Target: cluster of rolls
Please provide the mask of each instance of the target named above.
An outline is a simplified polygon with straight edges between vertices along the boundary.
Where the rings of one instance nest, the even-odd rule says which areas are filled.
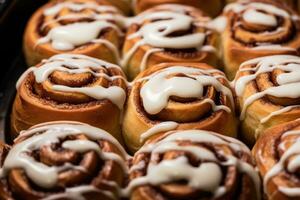
[[[211,1],[197,0],[137,0],[130,2],[126,0],[56,0],[48,3],[35,12],[28,23],[24,36],[24,51],[27,64],[31,66],[19,79],[16,85],[17,91],[10,115],[10,131],[7,135],[8,144],[0,143],[0,199],[24,200],[39,199],[129,199],[133,200],[172,199],[184,200],[189,199],[241,200],[264,199],[276,200],[300,198],[299,172],[300,100],[300,16],[293,9],[294,1],[283,2],[275,0]],[[137,15],[130,17],[131,10]]]

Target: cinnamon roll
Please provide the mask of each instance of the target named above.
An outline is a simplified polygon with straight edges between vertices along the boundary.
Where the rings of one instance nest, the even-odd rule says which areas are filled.
[[[107,131],[121,141],[120,128],[120,118],[126,98],[127,86],[125,77],[120,67],[110,63],[83,55],[69,54],[60,54],[52,57],[47,60],[43,60],[39,65],[29,68],[20,78],[17,84],[17,94],[13,105],[11,117],[11,127],[12,137],[15,137],[21,130],[25,130],[34,125],[44,122],[60,120],[68,120],[84,122],[103,129]]]
[[[300,123],[299,119],[294,121],[293,121],[279,125],[265,131],[263,135],[259,138],[253,150],[253,154],[255,158],[259,171],[263,178],[264,188],[265,193],[270,200],[295,200],[300,198],[300,182],[298,173],[300,168],[299,162],[299,158],[300,134]]]
[[[216,66],[218,59],[216,48],[219,43],[217,32],[206,25],[210,18],[204,16],[202,12],[192,7],[172,4],[168,4],[155,7],[142,13],[131,20],[123,48],[123,56],[122,65],[126,70],[130,80],[134,78],[141,71],[153,65],[165,62],[204,62]]]
[[[294,120],[300,117],[300,75],[300,57],[288,55],[277,55],[253,59],[245,62],[241,66],[233,83],[237,97],[240,110],[240,116],[243,138],[248,144],[253,144],[263,131],[268,128],[281,123]]]
[[[176,4],[187,5],[192,6],[198,8],[211,16],[217,16],[221,11],[225,3],[224,0],[212,0],[208,1],[202,0],[133,0],[133,7],[134,11],[136,14],[141,12],[158,5],[165,4]]]
[[[123,34],[124,18],[117,9],[104,1],[86,0],[67,0],[65,1],[53,1],[48,3],[36,11],[28,22],[24,37],[24,51],[27,63],[30,66],[37,64],[42,60],[50,57],[56,54],[63,53],[71,53],[82,54],[105,60],[117,64],[120,58],[119,50],[123,42],[124,32]]]
[[[254,0],[252,1],[242,1],[227,5],[224,10],[224,17],[227,18],[227,24],[225,29],[222,34],[222,46],[223,58],[225,66],[225,71],[229,79],[233,79],[240,64],[244,61],[258,57],[281,54],[290,54],[297,55],[299,54],[300,40],[300,18],[292,9],[280,2],[269,0]]]
[[[26,200],[41,199],[101,199],[106,200],[117,199],[119,195],[119,191],[128,172],[126,164],[127,154],[121,145],[107,132],[89,125],[75,122],[60,121],[50,123],[40,124],[22,132],[10,149],[2,144],[0,146],[1,165],[0,172],[0,199],[22,199]]]
[[[126,192],[131,195],[131,200],[153,199],[176,199],[180,200],[201,199],[218,199],[222,200],[241,199],[246,200],[261,199],[260,178],[254,167],[250,150],[241,142],[233,138],[220,135],[216,133],[200,130],[187,130],[183,131],[172,131],[151,139],[135,154],[130,169],[130,182]]]
[[[133,81],[126,108],[124,113],[123,130],[123,137],[128,148],[133,152],[139,149],[145,139],[152,134],[158,134],[163,131],[175,129],[198,129],[211,130],[234,137],[236,136],[236,121],[234,111],[234,102],[232,92],[224,73],[206,64],[196,63],[164,63],[152,67],[143,72]]]

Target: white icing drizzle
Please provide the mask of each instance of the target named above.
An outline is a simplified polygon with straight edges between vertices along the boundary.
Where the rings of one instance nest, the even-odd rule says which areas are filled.
[[[286,11],[273,5],[260,2],[249,2],[245,1],[247,2],[242,2],[234,3],[227,5],[224,9],[225,13],[226,12],[232,11],[236,13],[240,13],[246,10],[252,10],[254,9],[259,10],[263,10],[269,13],[286,18],[291,18],[292,16]],[[263,15],[259,18],[267,19],[265,17],[267,16]],[[261,22],[264,23],[271,23],[269,22]],[[253,17],[253,15],[250,16]]]
[[[147,113],[152,114],[157,114],[167,106],[168,101],[171,96],[176,96],[186,98],[197,98],[199,99],[203,97],[203,93],[204,87],[210,85],[214,87],[217,91],[223,93],[230,100],[232,107],[234,107],[234,103],[232,94],[231,90],[222,84],[217,78],[221,78],[227,80],[224,74],[220,75],[220,71],[214,69],[204,70],[196,68],[181,66],[173,66],[168,68],[161,70],[146,77],[136,80],[137,81],[149,80],[141,87],[140,95],[143,101],[143,105]],[[216,111],[221,109],[230,112],[230,108],[226,106],[222,105],[217,105],[212,101],[208,100],[204,100],[203,103],[209,103],[212,105],[212,109]],[[171,78],[167,78],[170,74],[175,74],[178,73],[186,75],[185,77],[180,77],[176,76]],[[218,75],[214,75],[213,73],[218,73]]]
[[[289,111],[290,111],[295,108],[300,108],[300,105],[294,105],[296,106],[291,106],[285,107],[279,110],[273,112],[259,121],[262,123],[265,123],[271,119],[273,117]]]
[[[178,123],[171,121],[165,121],[167,122],[162,122],[158,124],[155,125],[145,132],[140,136],[140,142],[142,143],[148,138],[149,138],[154,135],[158,133],[168,131],[173,130],[178,127]]]
[[[45,16],[54,15],[58,14],[62,9],[67,8],[73,11],[79,12],[85,9],[92,9],[98,12],[118,12],[118,10],[114,7],[112,6],[100,5],[93,2],[78,3],[70,2],[61,2],[49,8],[45,9],[44,14]]]
[[[188,186],[205,191],[213,193],[216,198],[226,193],[226,188],[221,185],[222,177],[222,173],[221,166],[236,166],[240,173],[246,173],[253,181],[255,183],[258,200],[260,197],[260,179],[256,171],[253,166],[233,156],[226,155],[226,153],[221,151],[219,152],[226,158],[226,162],[219,161],[215,154],[208,149],[200,146],[195,146],[179,145],[177,141],[191,141],[197,143],[207,143],[223,145],[228,145],[235,153],[239,152],[243,152],[250,155],[250,150],[242,143],[235,139],[220,135],[211,132],[199,130],[186,130],[184,131],[176,131],[166,137],[162,140],[156,143],[150,143],[142,147],[136,154],[147,152],[153,155],[159,153],[164,153],[168,151],[186,151],[192,154],[201,161],[200,165],[195,167],[190,165],[186,157],[181,156],[172,160],[164,160],[157,164],[153,164],[156,162],[150,162],[155,156],[151,156],[147,169],[147,173],[145,176],[134,179],[130,182],[128,187],[123,192],[128,195],[137,187],[147,184],[154,185],[154,186],[180,180],[186,180]],[[139,167],[133,166],[135,168],[140,169],[142,164],[138,163]]]
[[[277,55],[273,56],[262,57],[258,58],[247,61],[242,64],[239,72],[238,73],[247,71],[253,73],[246,75],[234,80],[233,84],[236,92],[237,96],[241,97],[246,87],[251,81],[255,80],[258,75],[265,73],[271,72],[276,69],[280,69],[286,72],[277,76],[276,79],[278,86],[274,86],[267,89],[261,92],[252,95],[245,100],[242,109],[240,117],[241,121],[245,118],[245,114],[248,108],[252,103],[266,95],[269,95],[277,97],[296,98],[300,98],[300,93],[299,89],[300,85],[300,57],[287,55]],[[271,113],[260,121],[263,123],[267,122],[271,117],[272,117],[289,111],[294,108],[299,106],[287,106],[276,111]],[[242,68],[248,65],[257,65],[253,68]]]
[[[221,32],[225,31],[227,24],[227,18],[224,16],[220,16],[216,18],[211,21],[207,22],[207,25],[206,26],[212,29],[216,30],[220,33],[223,33]]]
[[[224,9],[225,13],[230,11],[241,14],[244,21],[251,24],[255,24],[272,27],[276,27],[279,22],[276,16],[281,17],[285,19],[295,21],[298,17],[281,8],[275,6],[271,4],[260,2],[243,1],[234,3],[227,5]],[[257,43],[255,47],[249,48],[252,50],[264,51],[262,50],[275,51],[297,51],[295,48],[287,47],[278,44],[278,45],[266,43]],[[258,34],[267,35],[275,35],[279,33],[279,28],[274,30],[265,32]],[[237,23],[238,27],[241,23]]]
[[[89,43],[101,43],[108,47],[114,53],[117,60],[119,59],[118,51],[116,51],[116,47],[112,43],[107,40],[102,39],[102,40],[97,39],[98,35],[106,28],[111,28],[117,31],[120,36],[124,35],[120,28],[126,26],[127,20],[124,16],[120,15],[117,9],[111,6],[106,6],[97,4],[93,2],[76,3],[74,2],[61,2],[45,10],[43,14],[46,16],[58,14],[62,9],[66,8],[72,11],[77,12],[81,11],[85,9],[90,9],[95,12],[91,14],[70,14],[63,16],[51,21],[44,24],[42,28],[52,23],[60,21],[66,19],[91,19],[91,22],[78,22],[70,24],[58,26],[51,29],[46,36],[39,39],[36,45],[38,45],[46,43],[51,42],[53,48],[57,50],[65,51],[72,50],[78,46]],[[97,12],[111,12],[109,13],[96,14]]]
[[[158,52],[162,52],[164,50],[159,48],[158,48],[155,48],[151,49],[147,50],[147,51],[144,56],[143,55],[142,61],[140,65],[140,71],[144,71],[146,68],[149,57],[154,53]]]
[[[141,24],[145,21],[153,21],[144,25],[136,32],[128,36],[127,39],[141,38],[141,40],[132,47],[124,56],[122,62],[122,66],[126,66],[129,60],[137,50],[141,46],[146,44],[151,46],[153,49],[148,50],[142,59],[143,61],[140,69],[143,70],[147,63],[148,57],[153,53],[157,52],[164,51],[164,48],[181,49],[193,48],[210,52],[214,52],[215,48],[209,45],[203,45],[208,32],[204,33],[193,33],[185,35],[169,37],[170,34],[179,31],[188,30],[193,25],[197,26],[198,20],[199,20],[185,14],[186,8],[187,7],[179,5],[171,4],[167,4],[169,5],[160,6],[161,9],[167,9],[166,11],[160,10],[156,12],[147,11],[129,20],[131,25],[133,23]],[[204,16],[203,21],[207,20]]]
[[[278,44],[269,44],[261,43],[257,45],[262,45],[260,46],[251,47],[250,49],[254,50],[258,50],[259,52],[259,50],[264,51],[264,50],[273,51],[280,51],[278,50],[287,51],[295,51],[293,52],[298,51],[295,48],[283,46]]]
[[[85,193],[100,193],[114,200],[117,199],[113,193],[109,191],[105,191],[98,189],[95,187],[91,185],[88,185],[84,186],[78,186],[70,188],[66,188],[64,193],[62,193],[51,195],[48,197],[41,199],[44,200],[53,200],[65,198],[72,200],[86,200],[86,198],[84,196]]]
[[[42,83],[47,80],[50,75],[55,71],[67,72],[71,74],[90,73],[97,77],[103,77],[111,81],[117,79],[121,79],[126,81],[124,77],[116,76],[110,77],[106,74],[94,72],[93,69],[95,70],[107,68],[115,68],[121,71],[121,68],[116,65],[97,59],[82,55],[74,54],[60,54],[54,56],[47,60],[44,60],[42,65],[38,67],[32,67],[27,70],[19,79],[16,85],[17,89],[19,88],[21,83],[22,83],[29,73],[33,72],[35,79],[37,83]],[[113,86],[106,88],[101,86],[83,87],[72,87],[61,85],[51,85],[52,89],[57,91],[66,92],[76,92],[81,93],[98,100],[108,99],[122,110],[126,99],[126,93],[123,88],[117,86]]]
[[[24,170],[29,179],[41,187],[46,188],[51,188],[55,186],[58,180],[58,174],[65,169],[57,166],[49,166],[39,162],[32,158],[28,153],[45,146],[57,143],[62,139],[68,136],[74,136],[79,134],[83,134],[92,140],[105,140],[115,145],[122,154],[124,158],[116,154],[108,152],[102,152],[98,144],[95,141],[81,140],[66,141],[62,143],[62,148],[69,149],[82,153],[92,151],[96,152],[102,160],[112,160],[119,164],[126,174],[127,172],[127,168],[124,159],[129,157],[121,145],[110,134],[103,130],[85,124],[77,123],[57,122],[55,123],[44,124],[43,126],[38,126],[28,130],[21,136],[32,136],[18,143],[13,146],[6,157],[6,158],[0,171],[0,177],[2,178],[7,176],[12,169],[20,168]],[[69,164],[67,167],[71,167]],[[43,178],[47,176],[47,179]]]
[[[266,14],[263,13],[253,9],[250,9],[245,11],[242,17],[244,18],[242,19],[249,23],[260,24],[258,25],[275,26],[277,25],[277,18],[276,20],[275,16]]]
[[[300,139],[296,139],[294,144],[287,149],[283,154],[280,159],[266,174],[264,178],[264,187],[266,188],[267,184],[270,180],[281,172],[285,170],[286,170],[290,173],[295,173],[296,171],[300,166]],[[295,197],[300,196],[300,187],[291,187],[287,186],[281,186],[279,187],[279,191],[286,195],[290,197]],[[281,137],[281,139],[283,139],[288,136],[293,135],[300,135],[300,131],[299,130],[293,131],[288,131],[284,133]],[[291,156],[295,156],[296,157],[292,159],[294,160],[288,162],[288,160]]]

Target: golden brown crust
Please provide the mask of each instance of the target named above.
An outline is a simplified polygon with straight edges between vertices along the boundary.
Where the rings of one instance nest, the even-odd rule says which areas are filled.
[[[115,86],[123,88],[126,93],[127,87],[126,82],[121,78],[117,78],[113,80],[109,80],[103,76],[99,77],[96,77],[90,73],[68,74],[70,73],[64,72],[54,71],[47,80],[41,83],[37,82],[32,71],[27,75],[20,85],[17,92],[13,106],[11,116],[11,135],[14,139],[21,130],[25,130],[34,125],[45,122],[61,120],[69,120],[82,122],[106,130],[120,141],[122,141],[120,133],[120,125],[119,123],[121,110],[113,103],[107,99],[98,100],[77,92],[62,92],[52,89],[52,85],[59,84],[66,86],[78,88],[83,87],[88,87],[99,86],[106,87]],[[113,67],[111,68],[102,68],[93,72],[101,72],[111,77],[116,76],[125,77],[121,69]]]
[[[290,131],[300,131],[300,120],[296,120],[290,122],[284,123],[269,129],[265,131],[263,135],[259,138],[252,151],[254,157],[258,168],[261,175],[266,179],[266,174],[276,166],[287,152],[299,139],[299,134],[292,134],[288,136],[284,136],[284,134]],[[284,167],[267,181],[264,189],[266,194],[268,198],[274,200],[278,200],[299,199],[299,195],[291,196],[280,191],[279,187],[296,188],[300,188],[298,172],[299,174],[299,168],[294,172],[289,171],[287,168],[288,165],[294,161],[298,155],[298,151],[287,159],[285,163],[282,163]]]
[[[276,69],[277,64],[268,63],[270,68],[274,67],[273,70],[257,74],[256,72],[260,70],[262,67],[261,63],[254,62],[251,64],[243,64],[237,74],[235,80],[235,89],[244,85],[244,89],[240,95],[237,95],[237,101],[241,116],[240,115],[242,133],[241,138],[244,142],[251,146],[255,143],[256,139],[267,129],[278,124],[279,124],[297,119],[300,115],[300,108],[297,106],[300,102],[299,98],[294,98],[280,97],[279,92],[275,93],[274,96],[266,94],[261,97],[256,99],[248,105],[250,99],[268,89],[280,86],[277,81],[280,74],[288,73],[282,69]],[[244,80],[253,75],[254,79],[246,83],[238,82],[236,81]],[[291,62],[283,55],[283,61],[282,65],[286,66]],[[272,61],[272,56],[262,58],[262,63],[264,59],[267,62]],[[253,69],[253,71],[247,70],[245,69]],[[300,66],[296,65],[295,68]],[[288,109],[285,111],[282,109]]]
[[[132,12],[131,4],[131,0],[95,0],[101,2],[105,1],[110,4],[116,7],[125,14],[128,15],[130,15]]]
[[[57,194],[63,194],[66,188],[90,185],[102,191],[108,191],[115,192],[113,187],[107,185],[107,181],[112,181],[120,186],[123,184],[125,173],[120,165],[113,160],[108,159],[104,160],[94,151],[80,152],[62,147],[62,143],[73,140],[89,140],[98,144],[101,151],[119,155],[121,159],[125,159],[119,149],[112,143],[103,139],[95,141],[88,137],[85,132],[75,136],[63,138],[56,144],[42,144],[41,147],[31,152],[28,152],[36,162],[49,166],[57,167],[66,164],[72,164],[74,167],[59,172],[57,182],[53,188],[49,189],[38,186],[31,181],[30,178],[22,168],[15,168],[11,169],[5,178],[0,179],[0,199],[21,199],[28,200],[45,198]],[[83,195],[89,199],[102,199],[109,200],[111,199],[105,193],[93,192],[88,192]],[[40,124],[29,129],[30,131],[34,128],[63,123],[75,125],[85,125],[77,122],[64,121],[66,122],[56,122]],[[14,145],[10,148],[13,148],[17,145],[36,135],[24,134],[16,139]],[[84,170],[73,169],[77,166],[79,168],[83,168]],[[58,199],[63,199],[66,197],[62,196]],[[42,134],[45,132],[38,132],[37,134]],[[3,159],[5,161],[5,156],[1,155]],[[8,149],[6,153],[10,152]],[[2,152],[0,147],[0,153]]]
[[[154,65],[165,62],[196,62],[194,63],[202,62],[207,63],[213,66],[217,66],[218,62],[218,53],[213,51],[205,51],[194,49],[163,49],[163,51],[155,52],[151,54],[148,58],[146,63],[145,68],[146,69]],[[146,52],[152,49],[156,49],[153,46],[146,44],[138,47],[137,49],[125,65],[126,72],[130,80],[134,79],[142,69],[141,70],[141,65]],[[128,39],[130,35],[135,33],[143,26],[144,26],[152,21],[146,20],[141,23],[134,23],[128,28],[123,49],[123,56],[129,53],[137,43],[143,39],[141,37],[137,37],[132,39]],[[199,22],[203,21],[207,21],[208,18],[199,10],[189,6],[185,6],[184,8],[190,16]],[[208,45],[213,47],[217,49],[220,44],[219,35],[213,30],[209,30],[210,34],[208,34],[204,44],[203,45]],[[203,33],[207,32],[208,28],[199,26],[193,26],[188,32],[184,31],[183,35],[194,33]],[[171,8],[165,5],[161,5],[148,10],[145,12],[170,11]]]
[[[218,15],[221,11],[224,5],[224,4],[223,0],[210,0],[209,2],[204,0],[134,0],[135,4],[133,5],[134,11],[135,13],[139,13],[143,11],[153,7],[157,5],[166,4],[179,4],[192,6],[198,8],[213,17]]]
[[[235,12],[231,10],[225,10],[223,14],[228,20],[226,29],[222,34],[222,44],[223,58],[225,66],[225,71],[229,79],[233,79],[241,63],[250,59],[269,55],[288,54],[299,54],[300,40],[299,29],[300,31],[300,22],[295,18],[299,16],[291,9],[282,3],[280,2],[275,2],[271,0],[254,0],[253,2],[264,3],[268,5],[272,5],[285,11],[294,16],[290,18],[284,18],[275,14],[271,14],[272,16],[276,16],[277,22],[277,27],[270,27],[247,22],[243,19],[242,14],[247,10],[240,12]],[[280,45],[286,49],[275,47],[268,49],[251,49],[257,47],[264,47],[260,44]],[[268,11],[262,10],[262,12],[268,14]],[[281,31],[277,31],[280,27]],[[249,3],[243,3],[246,5]]]
[[[52,1],[43,6],[36,11],[28,22],[25,32],[23,40],[23,47],[26,60],[27,64],[31,66],[38,64],[41,60],[46,59],[56,54],[63,53],[71,53],[82,54],[101,59],[114,63],[118,62],[117,58],[112,50],[102,43],[92,43],[84,44],[74,48],[73,50],[65,51],[57,50],[52,47],[51,43],[46,43],[37,45],[38,40],[46,35],[53,27],[58,27],[63,25],[61,24],[71,24],[77,21],[76,19],[69,20],[63,20],[55,22],[53,21],[57,18],[68,14],[80,14],[80,13],[71,11],[67,8],[60,11],[57,15],[53,16],[44,16],[43,13],[46,9],[65,1]],[[112,28],[108,28],[99,35],[99,39],[104,39],[110,42],[118,48],[122,45],[122,39],[116,30]],[[92,2],[97,2],[94,0],[67,0],[67,2],[83,3]],[[102,0],[98,0],[99,5],[110,5],[110,4]],[[91,9],[87,9],[92,13],[96,12]],[[84,12],[89,13],[86,8]],[[50,24],[46,24],[50,22]]]
[[[220,165],[223,173],[222,180],[222,184],[224,184],[227,192],[219,197],[214,197],[211,193],[188,186],[184,181],[171,181],[173,182],[157,185],[153,185],[149,184],[140,186],[134,189],[130,199],[133,200],[140,200],[144,199],[151,200],[157,199],[166,200],[176,199],[180,200],[197,199],[231,200],[229,199],[244,200],[257,199],[255,186],[250,177],[244,173],[240,173],[238,169],[234,166],[230,166],[228,167]],[[199,161],[191,152],[183,150],[170,150],[161,153],[157,152],[138,152],[133,156],[132,165],[139,165],[141,162],[144,163],[143,167],[135,170],[131,170],[130,177],[131,181],[141,177],[145,177],[148,173],[147,169],[150,164],[155,165],[167,160],[173,160],[180,157],[184,157],[188,159],[189,164],[193,166],[200,166],[207,161]],[[192,147],[196,148],[198,147],[203,148],[211,152],[222,160],[224,155],[231,155],[235,156],[242,161],[249,163],[252,166],[254,166],[250,153],[241,152],[237,156],[232,148],[226,144],[218,144],[202,142],[195,142],[191,140],[182,140],[179,138],[176,142],[179,146],[183,146],[187,148]],[[148,140],[144,145],[156,144],[160,142],[168,136],[179,131],[170,131],[154,137]],[[170,165],[170,170],[175,170],[171,167]],[[225,153],[223,156],[221,152]]]
[[[142,99],[140,95],[140,91],[142,87],[147,81],[135,81],[172,66],[185,66],[200,69],[214,69],[210,66],[202,63],[201,64],[191,63],[164,63],[152,67],[141,73],[136,78],[130,92],[124,114],[123,129],[123,136],[126,143],[130,150],[131,151],[136,151],[140,146],[140,137],[142,133],[160,122],[173,121],[179,123],[178,129],[200,129],[216,131],[222,134],[227,134],[234,137],[236,136],[236,120],[234,114],[234,109],[231,104],[229,98],[222,94],[219,95],[216,91],[213,86],[207,86],[207,92],[204,94],[202,99],[193,99],[174,97],[170,98],[166,107],[157,114],[153,115],[147,113],[144,108],[142,103]],[[214,112],[212,109],[211,104],[202,102],[209,99],[218,104],[225,105],[231,108],[231,113],[221,110]],[[228,84],[222,77],[219,81],[229,88]],[[222,75],[222,72],[215,72],[219,75]],[[171,76],[180,76],[180,74],[175,74]]]

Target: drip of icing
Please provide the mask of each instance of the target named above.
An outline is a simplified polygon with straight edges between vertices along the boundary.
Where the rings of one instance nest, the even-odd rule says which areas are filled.
[[[50,8],[46,9],[43,14],[46,16],[51,15],[56,15],[60,11],[65,8],[71,9],[73,11],[77,12],[81,11],[85,9],[93,9],[95,13],[87,15],[85,14],[69,14],[58,18],[43,25],[43,27],[51,23],[62,20],[67,19],[75,19],[79,20],[81,19],[88,18],[94,20],[91,22],[79,22],[60,26],[52,28],[45,37],[40,38],[35,45],[38,45],[46,43],[51,42],[53,48],[57,50],[65,51],[72,50],[78,46],[92,42],[95,43],[98,41],[97,38],[102,31],[107,28],[111,28],[117,31],[119,35],[123,35],[123,34],[119,27],[110,21],[115,22],[122,27],[126,25],[126,18],[120,15],[117,10],[113,7],[108,6],[98,5],[96,3],[88,2],[80,4],[71,2],[63,2],[57,4]],[[96,12],[113,12],[111,13],[97,14]],[[114,51],[116,58],[118,57],[118,54]],[[108,48],[112,49],[111,44],[108,47]],[[108,41],[105,43],[102,41],[106,46]]]
[[[224,9],[225,12],[233,12],[242,14],[242,19],[248,23],[262,25],[272,27],[277,27],[278,23],[277,17],[285,18],[286,19],[295,21],[296,16],[283,9],[267,3],[259,2],[245,2],[241,1],[243,2],[234,3],[227,5]],[[267,43],[256,44],[256,47],[249,48],[252,50],[256,50],[261,51],[261,50],[276,51],[297,51],[297,49],[283,46],[279,45],[274,45]],[[271,34],[278,34],[278,30],[276,30],[267,32],[259,33],[264,35],[266,34],[270,35]]]
[[[156,114],[165,108],[171,95],[186,98],[202,98],[203,94],[204,86],[212,85],[218,92],[221,92],[229,98],[233,107],[234,104],[231,90],[219,82],[219,80],[212,73],[221,71],[215,70],[203,70],[195,68],[180,66],[176,66],[167,68],[160,71],[142,79],[143,80],[149,80],[142,86],[140,94],[143,101],[143,105],[147,113],[152,114]],[[178,77],[166,78],[171,74],[175,74],[177,73],[186,74],[186,77]],[[217,109],[215,105],[210,102],[213,107],[213,110],[224,109],[228,111],[229,107],[218,107]],[[225,76],[221,76],[225,79]]]
[[[118,12],[118,11],[115,7],[111,6],[100,5],[93,2],[78,3],[70,2],[61,2],[63,3],[59,3],[51,7],[44,10],[44,15],[48,16],[51,15],[55,15],[59,13],[62,9],[67,8],[73,11],[79,12],[85,9],[91,9],[95,10],[99,12]]]
[[[284,170],[285,170],[286,163],[288,164],[287,165],[286,170],[291,173],[295,173],[296,171],[300,166],[300,161],[299,157],[300,153],[300,140],[295,140],[295,143],[286,150],[281,157],[278,163],[275,164],[266,174],[264,178],[264,187],[266,188],[268,182],[275,176]],[[292,197],[299,196],[300,194],[300,188],[298,187],[292,187],[290,188],[287,186],[283,187],[279,187],[280,192],[281,192],[288,196]],[[284,133],[281,137],[283,139],[288,136],[291,135],[300,135],[300,131],[298,130],[296,131],[289,131]],[[288,160],[291,156],[296,156],[296,158],[292,160],[287,163]]]
[[[83,87],[71,87],[60,85],[53,85],[52,87],[55,91],[68,92],[78,92],[99,100],[106,99],[108,99],[113,103],[118,106],[119,109],[122,110],[126,99],[126,94],[123,89],[117,86],[112,86],[108,88],[102,87],[103,86]]]
[[[161,20],[159,21],[153,22],[145,25],[140,28],[138,32],[132,34],[127,38],[132,39],[138,37],[142,37],[145,42],[150,45],[155,47],[162,48],[174,48],[178,49],[185,48],[196,48],[202,45],[206,36],[202,33],[196,33],[182,36],[174,37],[166,37],[170,34],[180,30],[188,30],[192,25],[194,21],[192,17],[179,13],[167,11],[159,11],[161,12],[149,13],[148,15],[144,16],[143,20]]]
[[[21,76],[16,85],[17,89],[27,76],[31,72],[33,72],[35,79],[37,83],[42,83],[47,80],[50,75],[55,71],[67,72],[71,74],[85,73],[87,72],[92,74],[97,77],[104,77],[109,80],[113,80],[121,77],[119,76],[109,77],[109,76],[94,72],[93,69],[96,70],[104,68],[115,68],[121,71],[120,67],[107,62],[86,56],[82,55],[72,54],[60,54],[52,57],[48,60],[43,61],[43,65],[36,67],[31,67]],[[66,92],[76,92],[84,94],[98,100],[109,99],[113,103],[118,106],[119,109],[122,109],[126,98],[126,94],[123,88],[115,86],[105,88],[101,86],[85,87],[71,87],[60,85],[51,85],[52,89],[57,91]],[[124,78],[121,79],[124,80]]]
[[[43,44],[52,41],[52,47],[57,50],[67,51],[76,48],[76,46],[78,46],[91,42],[96,39],[101,31],[108,27],[115,27],[115,26],[109,23],[101,21],[96,21],[94,22],[83,22],[71,24],[63,26],[59,26],[52,29],[49,32],[45,37],[39,39],[37,43],[37,45]]]
[[[227,24],[227,18],[224,16],[220,16],[211,21],[207,23],[207,27],[211,28],[212,29],[216,30],[221,33],[224,31],[225,31]]]
[[[259,12],[253,9],[248,9],[250,10],[246,10],[243,15],[243,18],[246,22],[256,24],[262,25],[271,26],[273,27],[277,25],[277,18],[276,20],[275,16],[262,13],[263,12]]]
[[[50,196],[42,199],[43,200],[55,200],[63,198],[66,198],[72,200],[86,200],[86,198],[84,196],[85,193],[99,193],[103,194],[111,199],[116,199],[115,195],[112,192],[108,191],[104,191],[97,188],[91,185],[86,185],[88,186],[78,186],[70,188],[66,188],[64,193],[61,193],[53,195]]]
[[[155,125],[145,132],[140,136],[140,142],[142,142],[142,143],[148,138],[149,138],[154,135],[161,132],[165,132],[168,131],[173,130],[178,127],[178,123],[172,121],[168,121],[166,122],[162,122],[156,125]]]
[[[266,95],[269,95],[277,97],[296,98],[300,98],[300,92],[298,89],[300,86],[300,58],[295,56],[285,55],[278,55],[274,56],[261,57],[244,62],[241,66],[240,72],[237,73],[248,71],[253,73],[243,76],[233,81],[233,83],[237,96],[242,96],[243,93],[248,83],[256,79],[257,76],[261,74],[271,72],[276,69],[282,69],[285,73],[278,75],[276,79],[278,86],[274,86],[267,89],[261,92],[252,95],[246,99],[242,108],[240,119],[243,120],[247,109],[252,103]],[[288,111],[296,107],[294,106],[288,106],[272,113],[266,117],[261,120],[264,124],[267,120],[274,116]],[[256,68],[242,68],[248,65],[256,65]]]
[[[286,11],[273,5],[259,2],[249,2],[243,3],[234,3],[227,5],[224,9],[225,12],[234,11],[232,12],[239,13],[249,9],[263,10],[267,12],[267,13],[271,13],[285,18],[291,18],[291,15]],[[264,15],[260,16],[263,17],[262,20],[265,19],[266,16]],[[270,23],[268,22],[263,22],[266,23]]]
[[[125,151],[119,143],[108,133],[103,130],[84,124],[73,124],[62,123],[58,124],[51,124],[31,129],[22,135],[29,135],[31,137],[13,146],[13,147],[8,154],[1,169],[0,177],[5,177],[13,169],[19,168],[23,169],[29,178],[32,181],[41,187],[46,188],[52,188],[57,182],[58,178],[58,174],[60,171],[59,167],[46,165],[37,161],[28,155],[28,152],[31,152],[44,146],[59,142],[63,138],[80,134],[84,134],[89,138],[93,140],[107,140],[116,146],[123,155],[124,157],[128,157]],[[104,160],[112,160],[118,163],[126,173],[127,169],[124,160],[118,155],[106,152],[102,152],[99,146],[95,142],[87,141],[76,141],[66,141],[61,145],[65,148],[71,149],[78,152],[86,152],[91,150],[97,152],[100,158]],[[46,179],[43,177],[49,177]]]
[[[298,105],[294,105],[296,106],[291,106],[285,107],[279,110],[273,112],[259,121],[262,123],[265,123],[271,119],[273,117],[289,111],[295,108],[299,108],[300,106]]]
[[[146,68],[149,57],[154,53],[158,52],[162,52],[164,50],[159,48],[158,48],[155,48],[151,49],[147,50],[147,51],[144,56],[143,55],[142,61],[140,65],[140,71],[144,71]]]
[[[250,49],[255,50],[260,50],[265,51],[263,50],[274,51],[280,51],[278,50],[287,51],[297,51],[296,49],[291,47],[287,47],[277,44],[258,44],[262,46],[251,47]]]
[[[194,188],[200,188],[205,191],[214,193],[216,189],[220,184],[222,180],[222,172],[221,167],[217,164],[212,162],[210,163],[202,163],[200,166],[194,167],[190,165],[186,157],[180,157],[173,160],[164,160],[157,165],[148,167],[148,172],[147,176],[148,178],[149,184],[156,185],[169,182],[171,180],[175,181],[180,180],[188,180],[187,185]],[[170,170],[171,167],[172,169],[175,165],[176,170]],[[204,177],[211,177],[208,179],[202,177]]]
[[[163,8],[168,9],[168,11],[147,12],[147,11],[129,20],[130,21],[128,24],[136,23],[140,24],[146,21],[152,21],[144,25],[136,32],[128,36],[128,39],[141,38],[141,40],[137,43],[125,54],[122,62],[122,66],[126,66],[129,60],[137,50],[141,46],[146,44],[154,48],[147,51],[142,60],[141,71],[145,68],[149,56],[153,53],[157,52],[164,51],[164,48],[183,49],[194,48],[198,50],[203,50],[209,52],[214,52],[215,50],[213,46],[204,45],[207,33],[195,33],[179,36],[168,37],[169,35],[175,32],[180,31],[189,30],[193,25],[197,25],[197,20],[192,17],[185,14],[186,10],[185,6],[171,4],[169,5],[165,5],[160,7]]]
[[[158,164],[154,164],[150,159],[146,175],[135,179],[130,182],[128,187],[122,192],[127,195],[131,193],[135,188],[147,184],[155,185],[154,186],[179,180],[186,180],[188,185],[194,188],[210,192],[216,196],[220,196],[226,192],[225,187],[221,185],[222,175],[221,166],[236,166],[241,173],[246,173],[254,182],[257,188],[257,196],[260,197],[260,180],[258,175],[253,166],[233,156],[227,156],[225,153],[221,155],[226,156],[226,161],[224,162],[219,161],[217,157],[210,150],[200,146],[193,146],[179,145],[177,141],[190,141],[198,143],[203,143],[222,144],[230,146],[235,153],[236,154],[241,151],[250,155],[250,150],[243,144],[235,139],[220,135],[211,132],[198,130],[188,130],[184,131],[180,131],[172,133],[162,140],[156,143],[144,145],[137,153],[164,153],[168,151],[187,151],[197,158],[202,161],[200,165],[195,167],[191,166],[186,158],[182,156],[172,160],[164,160]],[[141,167],[135,167],[139,169]]]

